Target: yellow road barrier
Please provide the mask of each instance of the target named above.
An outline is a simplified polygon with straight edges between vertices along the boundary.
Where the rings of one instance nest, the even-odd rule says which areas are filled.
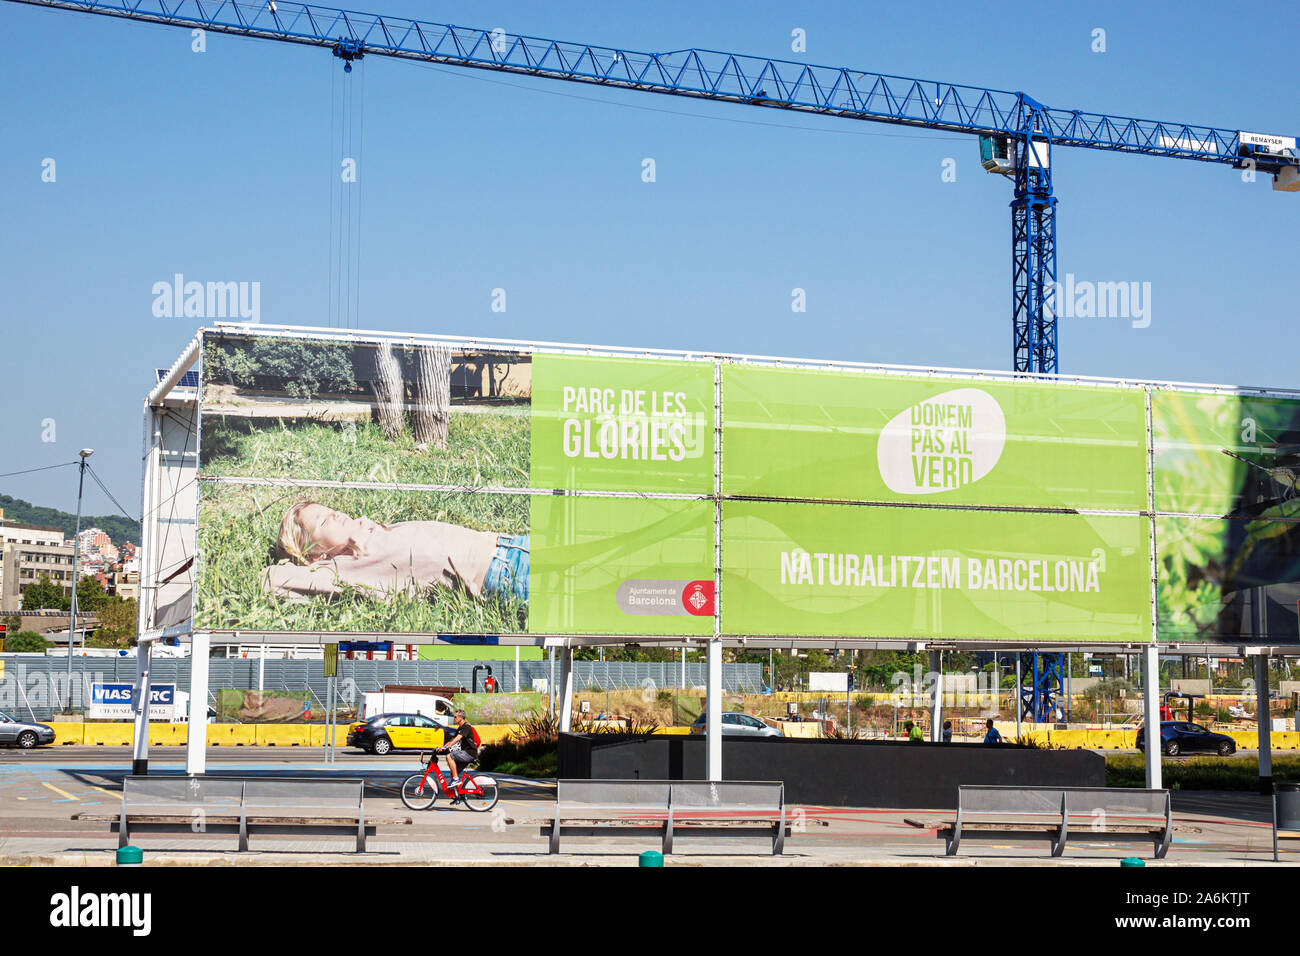
[[[186,745],[188,738],[188,723],[160,723],[150,722],[149,727],[149,745],[153,746]],[[132,726],[132,741],[134,736]]]
[[[55,731],[55,743],[59,745],[81,745],[84,741],[84,732],[85,724],[78,722],[52,722],[48,725]]]
[[[327,727],[323,725],[310,725],[309,730],[309,741],[311,746],[322,747],[326,745],[327,739]],[[334,742],[335,747],[346,747],[346,740],[349,729],[351,723],[342,723],[335,727]]]
[[[134,726],[129,723],[88,723],[83,725],[84,729],[83,743],[87,745],[110,746],[130,746],[134,740]]]
[[[295,726],[289,725],[260,724],[255,726],[256,744],[260,746],[310,746],[309,726],[304,725]]]
[[[250,746],[256,743],[254,725],[229,724],[208,724],[206,732],[208,746]]]

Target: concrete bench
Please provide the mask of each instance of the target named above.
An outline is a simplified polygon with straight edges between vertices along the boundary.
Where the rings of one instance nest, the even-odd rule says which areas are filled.
[[[214,833],[238,833],[240,851],[248,851],[250,832],[323,836],[344,833],[355,835],[357,852],[365,852],[367,835],[374,835],[376,825],[411,825],[411,817],[378,818],[366,816],[364,801],[364,781],[355,778],[341,779],[297,778],[237,779],[222,777],[177,777],[129,776],[123,779],[122,807],[118,814],[77,813],[71,819],[111,823],[111,830],[119,834],[119,846],[127,846],[133,833],[155,833],[203,835]]]
[[[945,855],[956,855],[963,840],[980,839],[1013,840],[1029,838],[1046,838],[1051,843],[1051,857],[1061,857],[1068,841],[1141,839],[1153,841],[1155,859],[1166,856],[1172,837],[1172,812],[1169,791],[1098,788],[1063,788],[964,786],[958,787],[958,807],[955,819],[904,819],[914,827],[937,830],[937,836],[945,841]]]
[[[554,819],[541,826],[541,835],[549,837],[549,853],[560,853],[560,837],[601,837],[627,835],[653,835],[660,838],[663,854],[671,854],[675,835],[685,834],[716,837],[770,836],[773,855],[781,855],[789,827],[786,822],[783,782],[612,780],[558,780]]]

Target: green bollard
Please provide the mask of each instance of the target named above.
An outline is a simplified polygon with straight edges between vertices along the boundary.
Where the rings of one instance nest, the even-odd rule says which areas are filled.
[[[143,854],[141,848],[134,846],[119,847],[116,853],[116,865],[137,867],[142,865]]]
[[[663,855],[659,851],[643,851],[639,856],[639,867],[663,867]]]
[[[1129,857],[1121,860],[1121,867],[1145,867],[1145,862],[1141,858],[1133,857]]]

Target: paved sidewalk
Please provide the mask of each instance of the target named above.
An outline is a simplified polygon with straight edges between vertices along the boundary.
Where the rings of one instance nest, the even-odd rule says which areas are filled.
[[[666,865],[839,866],[1116,866],[1122,857],[1140,856],[1151,866],[1272,866],[1270,800],[1253,793],[1175,792],[1175,836],[1166,860],[1152,860],[1150,843],[1070,843],[1063,858],[1051,859],[1046,841],[970,842],[956,858],[947,858],[935,833],[906,825],[904,817],[945,815],[935,811],[804,807],[791,808],[792,831],[783,857],[771,857],[767,837],[720,839],[679,835]],[[529,866],[634,865],[640,851],[658,848],[655,840],[574,839],[566,841],[564,854],[551,856],[538,828],[553,807],[553,784],[500,776],[503,797],[497,808],[486,815],[441,805],[417,814],[403,808],[396,790],[411,768],[406,761],[359,761],[340,770],[367,780],[367,809],[377,816],[411,816],[414,826],[379,826],[366,854],[355,854],[350,837],[306,839],[253,834],[254,852],[237,853],[233,834],[208,837],[141,836],[131,841],[143,849],[147,865],[525,865]],[[105,823],[70,820],[75,812],[110,813],[119,805],[123,770],[119,761],[37,762],[0,758],[0,864],[112,865],[118,839]],[[321,769],[286,756],[285,760],[214,764],[209,770],[234,776],[308,775]],[[1283,865],[1300,864],[1300,845],[1284,844]],[[180,766],[154,765],[154,772],[180,772]]]

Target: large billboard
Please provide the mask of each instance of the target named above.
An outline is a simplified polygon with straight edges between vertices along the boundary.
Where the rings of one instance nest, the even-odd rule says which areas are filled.
[[[1295,476],[1300,466],[1300,399],[1217,390],[1181,391],[1130,383],[1070,382],[880,370],[827,369],[727,358],[587,351],[338,334],[304,335],[249,329],[204,332],[201,382],[199,556],[195,627],[216,630],[671,636],[810,636],[1052,643],[1296,640],[1300,574]]]

